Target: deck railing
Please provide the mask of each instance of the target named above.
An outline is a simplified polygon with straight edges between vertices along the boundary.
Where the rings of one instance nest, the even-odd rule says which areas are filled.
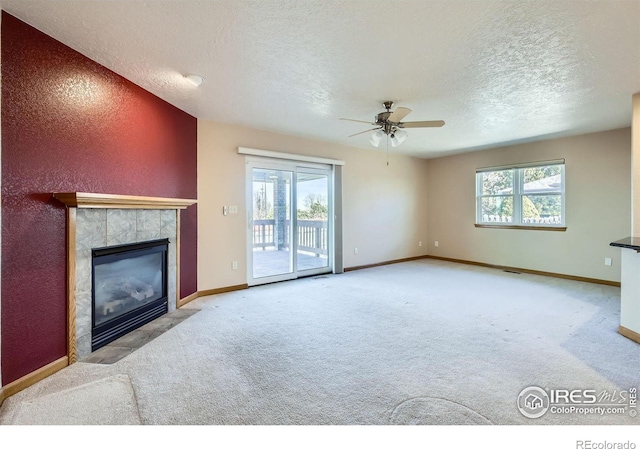
[[[544,216],[546,217],[523,218],[523,223],[528,224],[560,224],[562,221],[560,216]],[[512,216],[489,215],[485,214],[482,218],[483,223],[487,222],[510,223],[512,222]]]
[[[314,254],[319,257],[321,255],[327,255],[328,230],[327,221],[321,220],[298,220],[298,229],[297,238],[298,250]],[[253,220],[253,247],[262,249],[275,248],[275,219]],[[290,243],[289,236],[290,220],[285,221],[285,239],[284,246],[288,248]]]
[[[274,237],[274,230],[275,220],[253,220],[253,247],[265,249],[266,248],[275,246]]]

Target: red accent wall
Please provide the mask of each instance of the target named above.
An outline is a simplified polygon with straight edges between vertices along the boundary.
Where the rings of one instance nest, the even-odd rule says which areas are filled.
[[[1,34],[2,227],[1,320],[2,381],[5,385],[57,359],[66,355],[66,269],[65,208],[50,196],[52,192],[79,191],[166,197],[196,198],[197,120],[104,67],[8,14],[2,11]],[[193,206],[182,212],[180,292],[184,296],[196,292],[197,208]]]

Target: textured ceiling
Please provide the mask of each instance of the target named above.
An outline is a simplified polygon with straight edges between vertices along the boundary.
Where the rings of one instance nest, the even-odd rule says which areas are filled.
[[[351,134],[367,129],[367,125],[338,121],[339,116],[372,121],[385,99],[414,110],[405,120],[446,120],[444,128],[410,129],[408,139],[394,151],[428,157],[519,142],[619,128],[631,124],[631,95],[640,90],[640,1],[442,1],[228,0],[214,1],[22,0],[0,2],[3,9],[118,73],[196,117],[369,148],[368,135],[347,138]],[[179,74],[194,73],[205,76],[206,82],[198,88],[188,85]]]

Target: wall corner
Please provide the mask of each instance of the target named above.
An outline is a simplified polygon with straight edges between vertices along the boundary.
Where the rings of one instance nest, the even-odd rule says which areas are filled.
[[[632,97],[632,116],[631,139],[631,186],[632,190],[631,199],[631,215],[632,219],[631,226],[632,236],[640,236],[640,92],[636,92]]]

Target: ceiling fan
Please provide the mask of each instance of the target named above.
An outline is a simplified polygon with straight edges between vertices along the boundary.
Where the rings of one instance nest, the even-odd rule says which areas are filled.
[[[344,118],[340,118],[340,120],[371,124],[377,127],[365,131],[350,135],[350,137],[373,131],[376,132],[371,136],[370,143],[377,148],[383,138],[386,134],[389,138],[393,147],[396,147],[402,143],[409,134],[403,128],[437,127],[441,127],[446,123],[442,120],[430,121],[401,122],[412,110],[404,107],[397,107],[392,113],[391,109],[394,104],[392,101],[384,101],[383,106],[387,110],[376,115],[374,122]]]

